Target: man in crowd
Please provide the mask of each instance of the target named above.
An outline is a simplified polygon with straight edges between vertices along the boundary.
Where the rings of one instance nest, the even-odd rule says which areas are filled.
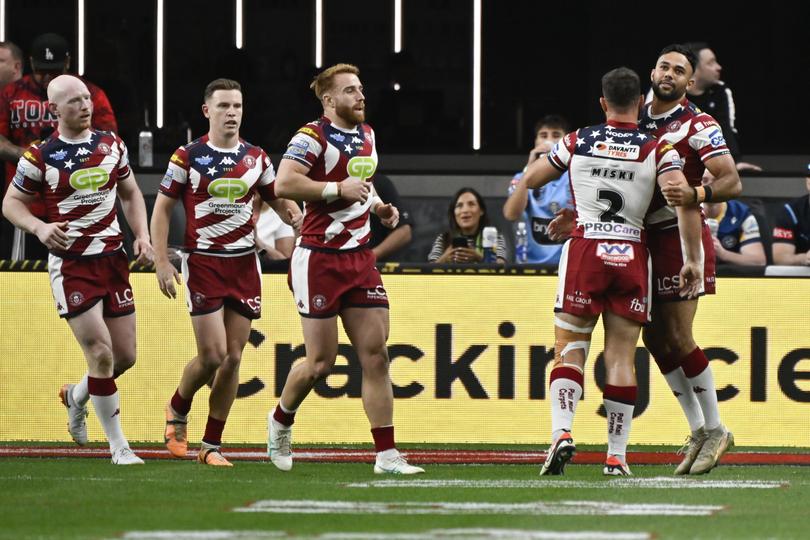
[[[810,163],[807,167],[806,182],[806,187],[809,193],[785,204],[776,218],[772,236],[773,240],[772,251],[774,264],[781,265],[799,265],[810,266]]]

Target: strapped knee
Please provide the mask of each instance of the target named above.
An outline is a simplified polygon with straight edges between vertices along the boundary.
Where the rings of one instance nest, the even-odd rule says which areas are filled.
[[[568,353],[577,349],[582,349],[586,361],[588,355],[591,343],[591,335],[595,326],[580,327],[567,322],[555,316],[555,354],[553,367],[563,366],[572,368],[583,371],[578,365],[570,362],[566,363],[565,357]]]

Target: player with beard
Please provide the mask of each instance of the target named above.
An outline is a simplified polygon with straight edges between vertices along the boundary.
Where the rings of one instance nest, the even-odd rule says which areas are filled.
[[[289,284],[301,317],[306,353],[306,360],[296,364],[289,373],[278,404],[268,415],[268,455],[277,468],[286,472],[292,468],[291,431],[296,412],[318,379],[328,375],[336,360],[338,343],[338,315],[358,356],[362,371],[362,402],[370,423],[376,451],[375,473],[412,474],[425,472],[421,468],[410,465],[394,446],[393,396],[386,342],[389,332],[388,298],[369,245],[371,235],[369,214],[374,212],[389,229],[397,226],[399,210],[378,198],[371,182],[377,166],[377,151],[374,131],[365,121],[365,101],[358,68],[348,64],[337,64],[320,73],[310,85],[323,106],[323,116],[299,129],[290,142],[280,164],[276,185],[277,196],[306,201],[301,237],[291,259]]]
[[[733,436],[721,422],[712,370],[704,353],[695,343],[692,330],[697,307],[697,298],[680,298],[678,272],[684,262],[674,210],[659,193],[653,200],[647,220],[648,246],[652,260],[653,290],[652,322],[643,329],[643,340],[676,397],[688,421],[691,432],[682,451],[684,458],[675,470],[675,474],[700,474],[708,472],[733,444]],[[686,99],[686,90],[695,83],[693,77],[697,61],[693,52],[683,45],[673,44],[662,49],[651,75],[653,100],[643,109],[639,127],[670,142],[684,161],[683,173],[687,180],[687,184],[671,184],[661,189],[671,205],[726,201],[738,196],[742,188],[735,164],[725,143],[722,131],[714,119],[698,109]],[[714,250],[708,226],[703,225],[703,263],[704,286],[700,294],[715,294]],[[565,212],[549,225],[549,235],[554,239],[563,239],[574,226],[570,213]],[[700,185],[706,168],[717,179],[711,187]]]

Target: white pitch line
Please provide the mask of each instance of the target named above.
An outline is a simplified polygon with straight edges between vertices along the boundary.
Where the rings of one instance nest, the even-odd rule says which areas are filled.
[[[517,515],[657,515],[680,516],[707,516],[722,510],[723,506],[709,505],[650,504],[615,503],[596,501],[540,501],[525,503],[453,502],[416,502],[406,501],[382,502],[302,500],[260,500],[246,507],[234,508],[234,512],[247,513],[318,514],[347,513],[361,514],[412,515],[508,514]]]
[[[462,480],[454,479],[442,480],[428,479],[398,480],[382,480],[366,482],[345,483],[345,487],[360,488],[456,488],[492,489],[505,488],[555,488],[600,489],[633,488],[658,489],[775,489],[789,486],[789,481],[729,480],[708,480],[688,478],[652,477],[648,478],[626,478],[596,481],[542,480],[538,479],[524,480]]]
[[[293,540],[429,540],[437,539],[458,540],[555,540],[563,537],[567,540],[648,540],[653,537],[648,533],[640,532],[567,531],[550,530],[497,529],[482,528],[460,528],[456,529],[434,529],[423,532],[404,533],[364,532],[330,532],[313,535],[289,535],[283,531],[229,531],[225,530],[203,531],[166,530],[162,531],[128,531],[122,536],[126,540],[235,540],[251,538],[265,539],[282,538]]]

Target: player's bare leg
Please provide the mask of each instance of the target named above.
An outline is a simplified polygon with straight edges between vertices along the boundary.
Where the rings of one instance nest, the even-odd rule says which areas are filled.
[[[289,373],[278,404],[268,415],[268,455],[275,466],[281,470],[288,471],[292,468],[291,433],[296,411],[314,386],[317,380],[329,374],[336,360],[338,344],[337,316],[328,318],[317,318],[301,317],[302,328],[307,356],[303,361],[297,363]]]
[[[549,378],[549,400],[551,411],[552,441],[539,475],[559,475],[564,474],[565,465],[573,458],[576,448],[571,432],[576,409],[583,392],[584,379],[583,374],[590,346],[592,332],[598,317],[582,317],[562,312],[555,314],[555,359]]]
[[[393,391],[389,371],[390,364],[386,342],[389,334],[389,309],[380,307],[378,308],[347,308],[340,312],[344,328],[358,356],[363,373],[362,382],[362,398],[364,409],[369,420],[377,456],[374,469],[375,473],[410,474],[424,473],[423,469],[408,464],[396,448],[393,421]]]
[[[637,385],[634,367],[635,351],[641,329],[641,324],[608,311],[603,314],[603,323],[605,331],[605,344],[604,357],[606,372],[606,379],[603,391],[603,402],[606,412],[608,424],[608,449],[606,462],[603,471],[607,475],[627,475],[631,474],[626,462],[626,450],[630,432],[637,393]]]
[[[68,323],[84,354],[88,365],[88,389],[97,415],[108,439],[114,464],[144,464],[130,449],[128,443],[121,430],[119,398],[113,375],[114,358],[113,353],[113,338],[103,316],[103,307],[101,301],[87,311],[75,317],[68,319]],[[126,333],[130,324],[134,334],[135,315],[131,314],[120,318],[122,320],[113,325],[114,329]]]

